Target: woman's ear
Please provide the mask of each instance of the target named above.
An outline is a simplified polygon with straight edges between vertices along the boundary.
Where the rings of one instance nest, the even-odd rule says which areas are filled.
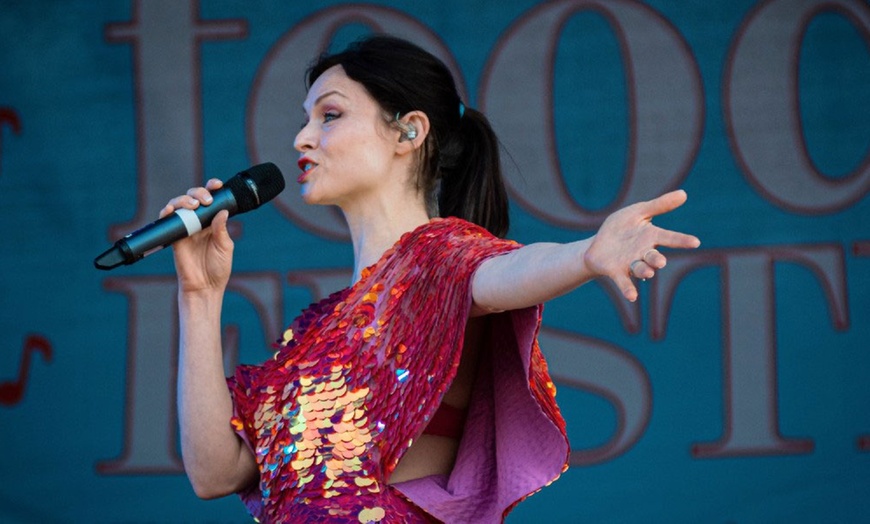
[[[399,143],[397,147],[397,153],[402,154],[406,154],[414,151],[422,146],[426,139],[430,130],[430,122],[428,116],[422,111],[415,110],[407,113],[396,120],[396,124],[400,132]]]

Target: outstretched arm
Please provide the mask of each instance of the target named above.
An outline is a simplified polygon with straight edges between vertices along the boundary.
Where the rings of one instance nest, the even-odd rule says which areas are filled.
[[[631,205],[616,211],[606,219],[595,236],[584,240],[565,244],[547,243],[530,244],[512,252],[485,261],[474,274],[473,285],[474,313],[484,313],[524,308],[544,302],[566,293],[595,278],[603,276],[611,278],[629,302],[637,300],[637,290],[632,278],[649,278],[666,265],[666,257],[656,249],[660,246],[685,249],[699,247],[700,241],[694,236],[659,228],[651,223],[654,217],[676,209],[687,200],[686,192],[680,190],[668,193],[652,200]]]

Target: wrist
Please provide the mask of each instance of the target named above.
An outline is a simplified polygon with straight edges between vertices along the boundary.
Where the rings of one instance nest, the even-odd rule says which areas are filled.
[[[210,309],[219,308],[222,303],[225,288],[184,289],[179,286],[178,295],[179,308],[188,309],[194,308],[199,309]]]
[[[590,249],[596,237],[594,236],[576,242],[579,253],[577,258],[580,262],[579,267],[579,278],[584,282],[600,276],[595,269],[595,264],[591,259],[593,255],[590,254]]]

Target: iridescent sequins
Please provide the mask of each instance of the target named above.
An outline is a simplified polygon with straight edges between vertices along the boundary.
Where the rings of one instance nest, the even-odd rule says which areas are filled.
[[[274,359],[259,366],[241,366],[230,381],[236,415],[230,423],[254,448],[260,472],[259,491],[243,494],[254,515],[264,522],[428,522],[427,515],[392,489],[386,480],[436,409],[458,365],[464,325],[462,317],[468,314],[470,279],[477,262],[490,255],[515,249],[516,244],[487,236],[480,229],[455,219],[436,220],[406,235],[373,266],[363,270],[360,282],[307,308],[281,336]],[[549,396],[549,388],[538,388],[536,392]]]

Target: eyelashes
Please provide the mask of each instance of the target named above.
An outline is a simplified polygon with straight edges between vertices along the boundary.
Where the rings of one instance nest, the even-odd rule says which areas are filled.
[[[329,123],[341,117],[341,112],[331,110],[323,112],[322,121],[324,124]],[[306,119],[300,125],[300,129],[304,129],[308,124],[310,120]]]

